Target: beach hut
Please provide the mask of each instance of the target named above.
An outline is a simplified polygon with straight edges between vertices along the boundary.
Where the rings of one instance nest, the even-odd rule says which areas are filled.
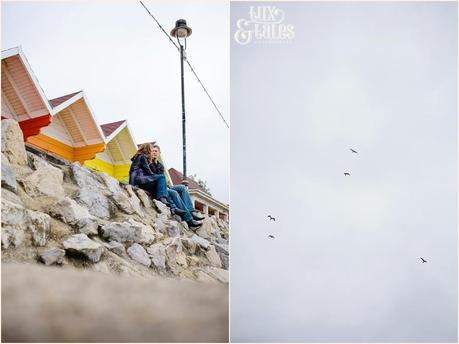
[[[107,173],[119,180],[127,183],[129,180],[129,171],[131,163],[131,157],[137,152],[137,147],[127,121],[125,120],[115,122],[107,123],[100,126],[105,136],[105,139],[107,146],[105,151],[98,153],[94,159],[86,161],[84,165],[89,168]]]
[[[53,154],[70,161],[79,161],[82,165],[87,160],[95,159],[96,154],[105,150],[105,138],[100,127],[96,122],[94,115],[87,98],[83,91],[80,91],[50,100],[52,119],[52,124],[42,128],[39,135],[27,137],[27,142],[49,153]]]
[[[50,124],[52,120],[51,106],[48,102],[46,97],[25,56],[20,47],[17,47],[2,51],[1,80],[1,119],[8,118],[15,119],[19,124],[24,136],[24,140],[31,136],[39,134],[40,130]]]

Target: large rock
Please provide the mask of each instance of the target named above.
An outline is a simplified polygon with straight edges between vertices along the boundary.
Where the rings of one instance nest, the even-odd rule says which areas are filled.
[[[224,244],[214,243],[215,248],[221,260],[223,268],[225,269],[229,269],[229,246],[226,244]]]
[[[149,256],[145,250],[142,246],[136,243],[135,243],[127,249],[127,253],[131,258],[139,263],[148,267],[151,265],[151,261]]]
[[[215,246],[211,245],[210,245],[208,249],[205,253],[211,265],[216,267],[221,268],[222,267],[222,263],[220,258],[217,252],[216,251]]]
[[[211,243],[207,240],[195,234],[190,239],[197,245],[205,250],[206,250],[209,248],[210,244]]]
[[[197,245],[191,238],[187,237],[181,237],[182,245],[186,251],[190,254],[194,254],[196,253]]]
[[[226,270],[214,267],[206,267],[205,270],[206,273],[210,275],[210,276],[223,283],[228,283],[229,281],[229,274],[228,270]]]
[[[99,178],[103,181],[107,188],[111,193],[120,193],[123,191],[118,180],[114,178],[103,172],[95,172]]]
[[[109,219],[112,213],[110,204],[106,196],[99,189],[95,189],[91,187],[85,187],[80,189],[75,198],[76,201],[87,208],[91,215],[103,219]]]
[[[44,246],[46,245],[50,230],[50,216],[46,214],[37,211],[33,211],[3,199],[1,205],[1,214],[2,234],[1,238],[3,247],[7,248],[11,245],[17,247],[23,245],[31,244],[37,246]]]
[[[12,119],[5,119],[1,121],[1,151],[4,153],[11,164],[23,165],[23,166],[27,165],[28,161],[24,143],[23,133],[19,126],[18,122]]]
[[[181,233],[180,234],[180,229],[177,222],[175,221],[170,221],[169,224],[168,229],[168,233],[169,237],[179,237]]]
[[[16,178],[8,160],[2,152],[1,157],[1,184],[2,188],[5,188],[11,191],[16,193],[17,191],[17,187]]]
[[[202,221],[202,225],[196,230],[196,234],[205,239],[210,239],[212,234],[214,231],[212,227],[212,223],[210,219],[207,217]]]
[[[136,187],[135,192],[145,208],[149,208],[153,207],[152,201],[145,191],[139,188],[137,188]],[[132,187],[131,185],[131,189],[133,189]]]
[[[112,212],[110,203],[103,190],[106,190],[105,184],[101,183],[94,173],[83,167],[77,162],[71,163],[71,169],[73,178],[78,186],[79,190],[75,198],[77,202],[86,207],[91,215],[95,216],[102,219],[109,219]]]
[[[128,195],[131,206],[134,210],[135,212],[141,216],[143,216],[142,205],[141,207],[142,202],[141,201],[138,197],[136,193],[134,191],[132,185],[128,184],[124,186],[124,188]]]
[[[126,251],[124,246],[120,243],[116,241],[111,241],[108,243],[104,243],[104,246],[110,250],[111,251],[120,256],[124,256],[126,255]]]
[[[102,245],[88,238],[87,234],[77,234],[72,236],[63,243],[66,250],[70,253],[75,253],[83,255],[91,261],[95,263],[99,261],[104,249]]]
[[[160,217],[166,217],[164,218],[171,217],[172,215],[169,208],[163,203],[155,199],[153,199],[153,203],[160,214]]]
[[[63,178],[63,171],[43,161],[35,164],[37,168],[33,173],[21,181],[27,194],[32,197],[39,197],[43,195],[59,199],[64,197]]]
[[[187,267],[186,256],[183,252],[182,243],[179,237],[174,237],[176,238],[171,239],[170,243],[167,245],[166,249],[167,265],[174,274],[179,275],[182,270],[182,267]]]
[[[161,270],[165,270],[166,268],[166,251],[165,246],[159,243],[156,243],[147,248],[147,252],[149,253],[152,262],[155,267]]]
[[[40,254],[41,259],[45,265],[62,264],[64,260],[65,254],[65,250],[54,247]]]
[[[143,224],[132,219],[127,220],[129,221],[121,222],[114,222],[106,224],[101,226],[102,237],[108,240],[113,240],[122,243],[131,243],[150,244],[154,242],[155,238],[155,233],[152,228]]]
[[[98,225],[97,220],[94,216],[90,215],[87,209],[68,197],[65,198],[57,202],[49,208],[48,212],[53,216],[74,227],[78,229],[82,233],[89,235],[98,235]]]

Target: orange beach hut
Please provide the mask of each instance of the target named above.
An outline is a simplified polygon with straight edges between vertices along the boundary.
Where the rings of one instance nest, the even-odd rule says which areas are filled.
[[[51,124],[42,128],[40,134],[27,138],[27,142],[37,147],[70,161],[79,161],[82,165],[87,160],[95,159],[96,154],[105,150],[105,138],[101,130],[94,117],[93,112],[83,91],[79,91],[49,101],[53,118]]]

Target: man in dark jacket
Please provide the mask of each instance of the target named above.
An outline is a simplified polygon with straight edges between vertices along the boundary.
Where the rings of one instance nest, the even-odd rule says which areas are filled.
[[[170,202],[174,204],[179,209],[185,212],[184,216],[188,217],[190,216],[195,220],[202,220],[205,218],[197,212],[189,195],[187,187],[184,185],[168,185],[167,190]],[[152,161],[149,166],[152,171],[156,174],[164,174],[164,167],[159,160],[160,152],[160,147],[155,144],[152,151]],[[185,221],[187,219],[183,218]]]

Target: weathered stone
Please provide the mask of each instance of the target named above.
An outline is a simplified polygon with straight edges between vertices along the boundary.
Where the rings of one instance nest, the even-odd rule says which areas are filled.
[[[111,241],[108,243],[104,243],[104,246],[111,251],[120,256],[125,256],[126,252],[125,247],[120,243],[116,241]]]
[[[207,240],[195,234],[190,239],[197,245],[202,248],[206,250],[209,248],[210,244],[211,243]]]
[[[16,193],[17,191],[17,187],[16,178],[8,160],[2,152],[1,157],[1,184],[2,188],[5,188],[11,191]]]
[[[110,204],[107,198],[100,190],[100,189],[89,186],[80,189],[75,198],[76,201],[87,208],[90,214],[99,218],[104,219],[109,219],[111,214],[110,208]]]
[[[123,191],[118,180],[114,178],[103,172],[96,172],[97,176],[103,181],[109,191],[114,194],[118,193],[122,193]]]
[[[128,196],[121,192],[117,193],[115,193],[110,197],[119,209],[127,214],[134,214],[136,211],[131,203],[131,202]]]
[[[211,245],[210,245],[208,249],[205,253],[207,258],[212,266],[214,266],[220,268],[222,267],[222,263],[220,258],[217,252],[216,251],[215,246]]]
[[[121,187],[118,192],[112,194],[111,198],[118,208],[122,211],[127,214],[132,214],[136,213],[143,218],[145,215],[141,207],[141,202],[137,196],[132,189],[132,185],[126,185],[123,190]]]
[[[49,208],[48,212],[53,216],[74,227],[80,230],[80,232],[88,235],[93,234],[95,235],[98,234],[97,227],[98,227],[97,220],[94,216],[90,215],[87,209],[68,197],[65,198],[57,202]]]
[[[71,169],[73,178],[76,183],[80,188],[87,187],[91,187],[101,189],[105,188],[102,182],[101,184],[100,178],[97,178],[97,175],[81,165],[79,162],[74,162],[70,165]]]
[[[187,257],[183,251],[177,253],[175,259],[177,264],[181,266],[183,268],[187,268],[188,266],[187,261]]]
[[[1,121],[1,150],[5,155],[11,164],[21,165],[25,166],[28,162],[27,156],[24,143],[23,133],[19,126],[18,122],[12,119],[5,119]]]
[[[155,234],[152,228],[143,224],[132,219],[127,220],[129,221],[121,222],[114,222],[106,224],[101,226],[102,237],[106,239],[113,240],[122,243],[133,243],[150,244],[154,242],[155,238]]]
[[[200,265],[200,259],[198,257],[194,256],[187,256],[187,262],[190,267],[195,267]]]
[[[222,244],[214,243],[215,248],[221,260],[223,268],[225,269],[229,269],[229,249],[228,245]]]
[[[19,205],[2,199],[1,210],[2,235],[1,239],[3,248],[8,248],[11,244],[16,247],[20,246],[22,244],[31,244],[37,246],[45,246],[50,230],[50,216],[40,212],[26,209]]]
[[[80,233],[82,233],[88,235],[97,235],[98,233],[98,222],[96,218],[94,216],[90,215],[90,217],[80,219],[77,223],[77,227]]]
[[[147,252],[150,254],[151,260],[154,266],[159,269],[164,270],[166,269],[166,251],[165,247],[161,244],[160,243],[156,243],[147,248]]]
[[[145,191],[141,189],[137,188],[135,191],[135,192],[145,208],[150,208],[153,206],[151,200]],[[132,190],[132,185],[131,188]]]
[[[183,247],[187,250],[189,254],[195,254],[197,246],[195,242],[190,238],[184,238],[182,237],[181,239]]]
[[[40,254],[40,257],[44,264],[47,265],[58,264],[62,264],[64,260],[65,254],[65,250],[54,247]]]
[[[229,274],[228,270],[226,270],[214,267],[206,267],[205,269],[206,273],[210,275],[210,276],[223,283],[228,283],[229,281]]]
[[[155,199],[153,199],[153,202],[157,209],[158,209],[159,213],[168,217],[172,216],[171,215],[170,209],[163,203]]]
[[[206,239],[210,239],[213,231],[211,222],[209,218],[205,218],[203,221],[201,226],[196,230],[196,234],[202,238]]]
[[[130,257],[134,260],[145,266],[149,267],[151,265],[151,261],[148,254],[142,246],[136,243],[135,243],[127,249],[127,252]]]
[[[186,257],[187,256],[183,257],[182,253],[182,245],[181,241],[179,237],[171,238],[171,242],[167,245],[166,249],[167,261],[167,265],[173,273],[177,275],[181,272],[182,268],[181,267],[184,262],[186,263]]]
[[[180,230],[178,225],[175,221],[171,221],[169,224],[168,229],[168,233],[169,237],[179,237],[180,235]]]
[[[169,220],[161,218],[157,218],[155,223],[157,231],[163,234],[165,234],[168,227]]]
[[[138,197],[136,193],[134,191],[132,185],[128,184],[124,186],[124,188],[128,195],[130,203],[135,212],[141,216],[143,216],[143,213],[141,205],[142,202],[141,201]]]
[[[101,256],[103,252],[103,246],[96,242],[88,238],[87,234],[76,234],[71,236],[70,238],[63,242],[65,249],[70,253],[75,253],[81,254],[87,258],[91,261],[95,263],[99,261]]]
[[[32,197],[39,197],[43,195],[53,197],[59,199],[65,196],[65,192],[63,186],[63,178],[64,176],[63,171],[47,163],[39,158],[35,157],[35,161],[34,163],[37,169],[30,175],[21,181],[27,194]]]
[[[107,197],[102,191],[106,188],[93,173],[87,169],[81,166],[78,162],[75,162],[70,165],[73,178],[79,187],[79,191],[75,197],[76,201],[87,208],[90,214],[99,218],[104,219],[110,218],[111,212],[111,207]]]
[[[210,283],[216,283],[217,285],[218,281],[217,280],[211,277],[205,272],[199,269],[198,269],[194,271],[194,274],[197,280],[201,282]]]

